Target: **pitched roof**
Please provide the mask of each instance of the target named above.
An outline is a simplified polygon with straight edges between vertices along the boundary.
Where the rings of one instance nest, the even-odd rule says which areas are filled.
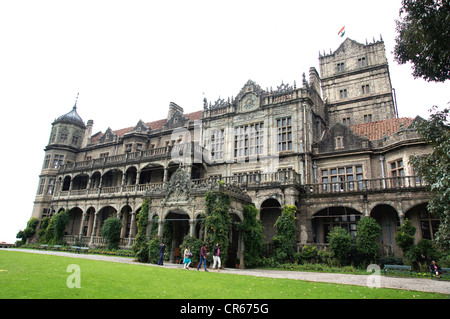
[[[154,130],[163,128],[163,126],[167,121],[167,119],[162,119],[154,121],[145,123],[146,126],[151,128],[151,130]],[[202,117],[202,111],[197,111],[191,113],[185,114],[185,117],[190,121],[200,120]],[[134,129],[135,126],[131,126],[133,127],[129,127],[113,131],[113,133],[119,137],[123,136],[127,133]],[[92,135],[91,142],[92,143],[96,143],[103,135],[104,134],[100,132],[93,136]]]
[[[350,125],[350,129],[356,134],[362,137],[366,137],[370,140],[376,140],[381,139],[384,137],[392,135],[397,132],[402,128],[406,128],[410,126],[413,121],[413,118],[396,118],[380,121],[367,123],[356,125]]]

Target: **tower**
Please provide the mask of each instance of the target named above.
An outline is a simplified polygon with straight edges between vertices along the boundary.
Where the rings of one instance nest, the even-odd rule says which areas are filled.
[[[395,111],[390,78],[384,43],[382,40],[364,45],[353,40],[346,38],[336,51],[327,55],[320,55],[319,58],[321,78],[324,101],[327,107],[330,127],[337,123],[351,125],[390,119],[395,117]]]
[[[39,178],[38,188],[34,204],[32,216],[42,220],[43,217],[50,216],[59,208],[51,207],[51,201],[53,194],[58,187],[62,190],[70,187],[70,181],[60,181],[56,180],[57,173],[60,165],[76,161],[76,154],[82,146],[85,140],[84,137],[88,128],[77,112],[77,99],[71,111],[59,117],[52,123],[52,127],[48,144],[44,150],[45,152],[43,166]]]

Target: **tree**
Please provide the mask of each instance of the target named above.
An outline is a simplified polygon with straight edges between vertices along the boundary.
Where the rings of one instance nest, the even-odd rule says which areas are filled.
[[[27,224],[27,227],[23,230],[21,230],[17,233],[16,238],[20,238],[22,239],[21,244],[23,244],[25,243],[27,239],[31,238],[36,232],[36,228],[39,222],[39,220],[35,217],[31,217]]]
[[[435,235],[435,244],[444,251],[450,251],[450,151],[450,143],[449,108],[439,112],[435,106],[431,111],[430,119],[417,121],[416,126],[418,133],[422,139],[431,144],[433,150],[431,154],[419,156],[411,156],[410,161],[416,173],[430,185],[430,201],[428,202],[427,209],[431,214],[436,214],[442,219],[438,230]]]
[[[149,249],[147,239],[146,232],[148,221],[148,213],[149,211],[148,200],[149,199],[145,198],[141,207],[141,209],[138,215],[137,229],[137,233],[135,239],[135,241],[132,247],[132,250],[135,255],[136,261],[147,263],[148,262],[149,256]]]
[[[329,246],[331,251],[334,256],[339,262],[342,265],[347,263],[351,252],[353,243],[353,239],[348,231],[342,227],[336,226],[331,231],[328,236]]]
[[[112,250],[113,249],[117,249],[119,245],[120,239],[120,233],[122,225],[122,221],[118,218],[113,217],[106,219],[102,226],[101,231],[101,236],[108,240],[108,249]]]
[[[285,205],[282,212],[281,216],[277,220],[275,224],[276,233],[273,239],[274,249],[274,254],[279,262],[286,261],[293,261],[296,250],[296,230],[295,221],[296,217],[294,215],[297,209],[297,207],[293,205]]]
[[[366,217],[359,220],[357,224],[357,228],[356,249],[361,257],[367,264],[374,263],[378,253],[380,247],[379,240],[380,235],[382,230],[380,225],[376,221],[376,220],[370,217]]]
[[[243,232],[242,233],[245,248],[244,253],[245,266],[248,268],[253,268],[259,265],[261,259],[263,248],[263,227],[261,221],[256,218],[258,211],[253,205],[248,205],[244,207],[244,220],[238,229]]]
[[[62,211],[52,216],[49,223],[44,235],[44,242],[51,244],[63,244],[63,240],[64,232],[66,226],[69,221],[69,215],[66,211]]]
[[[448,0],[403,0],[401,9],[399,13],[400,19],[396,21],[396,29],[397,33],[396,42],[394,49],[394,58],[398,63],[403,64],[411,61],[413,69],[413,76],[416,78],[421,77],[428,81],[443,82],[450,78],[450,5]]]

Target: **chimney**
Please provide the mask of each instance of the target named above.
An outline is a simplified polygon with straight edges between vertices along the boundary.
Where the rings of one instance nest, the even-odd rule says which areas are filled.
[[[171,119],[174,114],[178,112],[179,113],[183,114],[183,108],[179,106],[175,103],[174,102],[170,102],[169,106],[169,110],[167,120]]]
[[[93,120],[88,120],[87,123],[84,135],[83,140],[81,147],[83,148],[90,144],[91,143],[91,139],[93,126]]]

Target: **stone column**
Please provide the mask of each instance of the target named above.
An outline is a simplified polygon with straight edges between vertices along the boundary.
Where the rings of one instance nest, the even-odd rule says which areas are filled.
[[[85,212],[82,213],[82,218],[80,226],[79,235],[79,240],[81,243],[81,241],[83,234],[83,230],[86,217],[87,213]]]
[[[90,241],[89,246],[92,246],[93,244],[94,239],[96,231],[98,220],[98,212],[95,212],[94,217],[94,222],[91,234],[91,238]]]
[[[159,220],[158,218],[158,236],[162,237],[163,236],[164,228],[164,219],[163,221],[161,217]]]
[[[135,228],[136,212],[131,212],[132,216],[131,220],[130,231],[128,243],[128,246],[131,246],[132,238],[136,237],[135,236]]]
[[[191,220],[189,221],[190,229],[190,236],[194,238],[195,234],[195,227],[196,223],[195,220]]]

